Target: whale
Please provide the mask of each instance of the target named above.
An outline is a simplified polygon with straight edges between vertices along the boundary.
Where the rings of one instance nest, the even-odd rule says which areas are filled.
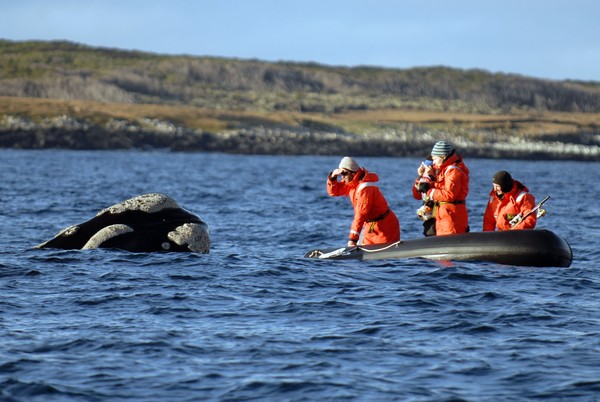
[[[174,199],[164,194],[158,193],[150,193],[136,196],[102,210],[91,219],[85,222],[68,227],[62,230],[51,239],[35,246],[39,249],[78,249],[85,250],[103,248],[111,248],[134,252],[153,252],[157,251],[172,252],[190,252],[206,254],[210,253],[210,232],[209,225],[198,216],[180,207]]]

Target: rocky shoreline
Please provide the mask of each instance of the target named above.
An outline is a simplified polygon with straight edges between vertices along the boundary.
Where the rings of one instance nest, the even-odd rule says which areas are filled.
[[[258,126],[238,127],[215,133],[176,126],[167,122],[150,119],[134,122],[112,119],[103,126],[65,116],[61,116],[36,122],[16,116],[5,116],[0,121],[0,148],[21,149],[46,149],[51,148],[81,150],[143,149],[165,149],[184,152],[218,152],[238,154],[291,155],[332,155],[421,157],[429,152],[432,144],[439,139],[451,141],[464,155],[470,157],[515,159],[600,161],[600,135],[593,133],[583,136],[568,136],[570,142],[577,138],[578,143],[566,142],[555,137],[535,140],[496,135],[484,142],[471,140],[468,136],[454,136],[442,131],[435,132],[409,125],[401,129],[390,129],[374,133],[358,134],[303,127],[270,127]]]

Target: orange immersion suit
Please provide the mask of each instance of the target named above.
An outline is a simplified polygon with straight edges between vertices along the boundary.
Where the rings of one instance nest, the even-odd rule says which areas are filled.
[[[435,168],[439,169],[432,188],[427,193],[428,198],[435,202],[434,213],[436,221],[436,235],[445,235],[459,233],[465,233],[469,231],[468,218],[468,213],[466,205],[466,200],[469,189],[469,170],[460,157],[456,153],[452,152],[440,166]]]
[[[352,181],[347,183],[339,181],[328,176],[327,185],[327,191],[330,196],[348,196],[354,208],[354,217],[350,229],[349,240],[358,242],[362,231],[362,245],[396,242],[400,240],[400,225],[397,217],[394,212],[390,209],[386,200],[376,183],[379,179],[376,174],[361,167],[355,175]]]
[[[483,231],[505,230],[516,229],[534,229],[537,222],[537,214],[533,213],[512,228],[510,222],[516,215],[520,214],[524,216],[536,206],[535,197],[529,193],[529,189],[517,180],[515,180],[511,190],[503,195],[501,200],[493,189],[491,192],[488,203],[484,214],[483,223]]]

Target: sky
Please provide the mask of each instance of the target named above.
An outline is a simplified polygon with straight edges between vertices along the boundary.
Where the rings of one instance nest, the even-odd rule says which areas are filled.
[[[416,67],[444,66],[462,69],[475,69],[555,80],[569,79],[600,82],[600,0],[295,0],[29,0],[0,0],[0,38],[16,41],[31,40],[66,40],[92,46],[144,51],[161,54],[221,57],[270,61],[312,62],[333,66],[373,66],[402,69]]]

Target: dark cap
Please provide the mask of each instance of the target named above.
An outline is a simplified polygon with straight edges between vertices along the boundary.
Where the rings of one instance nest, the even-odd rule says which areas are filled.
[[[500,185],[501,191],[504,193],[510,192],[513,186],[514,182],[509,172],[505,171],[499,171],[494,174],[493,179],[493,183],[496,184]]]

